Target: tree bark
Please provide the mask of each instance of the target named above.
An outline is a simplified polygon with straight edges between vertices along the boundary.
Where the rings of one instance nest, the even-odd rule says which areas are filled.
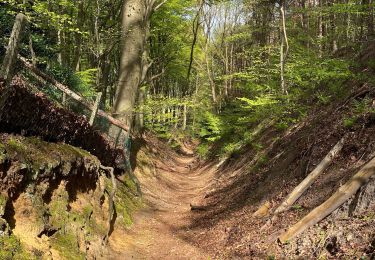
[[[281,31],[282,37],[281,35],[280,55],[280,72],[281,88],[283,95],[288,94],[286,86],[285,77],[285,65],[289,50],[289,46],[287,34],[286,30],[285,11],[285,4],[284,0],[282,0],[281,3],[280,7],[281,21]]]
[[[146,33],[144,26],[144,22],[146,7],[144,1],[134,0],[124,0],[123,6],[122,23],[122,38],[121,47],[122,51],[120,63],[119,80],[114,105],[114,113],[118,119],[124,122],[131,127],[132,121],[132,114],[137,96],[138,90],[142,75],[142,56],[145,46],[144,38]]]
[[[294,204],[294,202],[298,200],[302,195],[316,180],[332,162],[336,155],[340,152],[343,147],[344,143],[344,138],[342,138],[330,151],[314,170],[297,186],[274,212],[276,215],[287,210]]]
[[[82,46],[82,32],[78,32],[76,33],[75,34],[75,48],[74,52],[73,63],[72,65],[75,70],[75,71],[79,71],[80,67],[80,63],[82,51],[81,52]],[[78,7],[78,9],[77,26],[79,30],[82,30],[85,18],[84,5],[84,0],[79,0]]]
[[[102,96],[102,94],[100,91],[97,95],[96,99],[92,112],[89,122],[90,125],[93,126],[98,110],[101,100]]]
[[[184,104],[183,107],[183,124],[182,129],[185,130],[186,130],[187,124],[187,104]]]

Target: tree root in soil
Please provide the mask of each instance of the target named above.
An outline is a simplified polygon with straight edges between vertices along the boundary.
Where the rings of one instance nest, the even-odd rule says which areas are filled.
[[[112,167],[108,167],[101,165],[100,166],[101,169],[109,172],[110,174],[111,179],[112,183],[112,187],[111,192],[107,191],[109,195],[109,208],[108,225],[108,229],[106,235],[104,236],[102,241],[103,245],[107,245],[109,237],[112,232],[114,228],[115,212],[114,197],[116,193],[117,187],[116,181],[114,173],[114,168]]]

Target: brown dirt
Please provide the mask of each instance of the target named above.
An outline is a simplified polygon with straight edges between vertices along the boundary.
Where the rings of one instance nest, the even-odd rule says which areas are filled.
[[[367,199],[355,201],[354,207],[358,209],[366,205],[365,210],[350,213],[353,203],[349,202],[339,209],[345,211],[344,217],[334,214],[308,230],[287,245],[280,246],[276,241],[278,236],[330,196],[368,161],[374,156],[375,146],[375,120],[373,112],[366,112],[359,115],[352,114],[354,103],[366,99],[366,105],[371,109],[375,95],[375,90],[371,89],[365,95],[359,96],[354,91],[351,99],[313,110],[310,116],[284,133],[269,127],[260,136],[258,142],[262,143],[264,148],[260,151],[248,146],[235,158],[229,158],[223,163],[214,162],[203,164],[194,161],[194,156],[178,155],[167,149],[165,145],[150,137],[146,138],[147,148],[144,152],[155,167],[145,175],[142,171],[137,172],[148,206],[136,214],[134,226],[128,231],[115,230],[110,244],[116,253],[112,255],[113,259],[206,259],[210,257],[216,259],[231,259],[302,258],[319,258],[332,259],[370,257],[375,256],[375,205],[372,193],[375,181],[369,184],[370,195],[356,197]],[[347,135],[347,140],[341,153],[326,171],[300,199],[290,211],[284,213],[267,229],[260,231],[261,227],[267,222],[268,218],[255,219],[251,215],[266,201],[270,201],[271,210],[275,209],[292,189],[312,170],[343,135]],[[350,127],[343,125],[344,118],[357,117],[356,122]],[[189,205],[192,202],[205,210],[191,212]]]
[[[192,222],[192,217],[195,213],[190,210],[190,203],[194,203],[198,201],[206,187],[212,179],[215,173],[213,165],[208,164],[204,165],[200,165],[196,158],[190,155],[179,155],[165,148],[166,147],[155,139],[148,136],[147,141],[149,149],[147,155],[149,160],[153,161],[154,169],[147,173],[138,171],[135,172],[140,182],[146,203],[145,207],[136,213],[134,217],[135,221],[134,225],[128,230],[115,229],[110,240],[110,245],[114,252],[110,258],[113,259],[209,259],[209,255],[203,250],[190,241],[189,237],[190,231],[188,227]],[[184,151],[191,153],[191,147],[184,147]]]
[[[375,147],[375,121],[372,113],[366,113],[359,116],[355,124],[350,127],[344,127],[342,119],[352,116],[353,101],[333,104],[329,108],[318,109],[302,122],[282,134],[271,127],[261,134],[258,141],[263,144],[264,150],[258,151],[249,146],[236,158],[230,158],[223,163],[212,162],[203,164],[196,161],[190,156],[177,154],[167,149],[165,145],[150,137],[146,138],[147,148],[144,152],[156,168],[147,173],[136,171],[148,206],[135,215],[135,225],[128,231],[115,230],[110,244],[116,253],[112,255],[112,259],[207,259],[209,256],[214,259],[263,259],[276,257],[277,259],[292,258],[326,258],[373,256],[375,231],[371,226],[374,222],[375,203],[351,217],[339,218],[331,216],[302,234],[288,245],[280,246],[276,241],[278,236],[330,196],[374,155]],[[285,197],[320,161],[332,147],[344,135],[349,136],[343,150],[328,169],[296,203],[296,207],[284,213],[266,230],[259,231],[268,218],[254,219],[251,215],[266,201],[270,201],[271,210],[278,206]],[[203,208],[199,211],[191,211],[189,206],[190,202]],[[366,96],[372,101],[375,94],[373,90]],[[365,203],[373,200],[368,198]]]

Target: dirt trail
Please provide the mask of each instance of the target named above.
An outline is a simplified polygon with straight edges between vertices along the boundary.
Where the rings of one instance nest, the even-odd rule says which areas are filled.
[[[192,215],[189,204],[202,195],[203,190],[213,178],[214,168],[209,166],[199,167],[195,157],[191,155],[175,155],[169,160],[156,162],[154,172],[149,175],[139,174],[138,177],[147,206],[134,215],[135,224],[127,231],[115,230],[110,241],[110,245],[114,252],[110,259],[209,259],[208,255],[192,244],[189,240],[189,231],[187,227],[190,223]]]

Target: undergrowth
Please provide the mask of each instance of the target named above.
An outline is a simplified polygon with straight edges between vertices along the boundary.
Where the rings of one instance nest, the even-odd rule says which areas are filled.
[[[33,255],[24,248],[19,240],[14,235],[6,236],[8,235],[4,235],[0,236],[0,259],[7,260],[14,260],[12,259],[20,260],[29,259],[27,260],[37,259]]]

